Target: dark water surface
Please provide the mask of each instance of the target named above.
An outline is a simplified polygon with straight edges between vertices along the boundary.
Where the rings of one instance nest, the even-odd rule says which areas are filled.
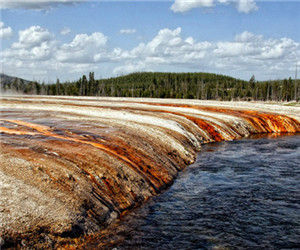
[[[155,198],[123,219],[115,229],[104,237],[109,242],[108,246],[118,249],[213,249],[236,248],[259,249],[266,248],[270,249],[295,248],[300,248],[300,135],[274,137],[273,138],[245,139],[238,141],[208,144],[204,146],[198,156],[196,163],[186,168],[180,175],[170,189]]]

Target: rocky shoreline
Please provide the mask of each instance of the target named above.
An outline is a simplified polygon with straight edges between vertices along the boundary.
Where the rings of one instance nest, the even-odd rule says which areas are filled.
[[[121,216],[171,185],[180,170],[194,162],[197,153],[201,148],[201,144],[215,141],[232,140],[258,133],[300,133],[300,108],[258,103],[226,102],[156,99],[120,98],[90,98],[35,96],[3,96],[1,101],[0,131],[1,135],[0,194],[0,235],[3,247],[56,247],[63,242],[83,236],[92,234],[107,226]]]

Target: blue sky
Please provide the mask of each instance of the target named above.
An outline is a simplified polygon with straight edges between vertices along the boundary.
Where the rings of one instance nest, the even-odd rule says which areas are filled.
[[[0,0],[1,12],[1,23],[0,32],[2,51],[1,56],[2,72],[12,75],[51,83],[58,77],[62,80],[73,80],[93,70],[97,77],[109,77],[136,71],[209,72],[225,74],[244,79],[249,79],[253,73],[257,79],[265,80],[294,76],[296,63],[300,64],[300,34],[299,30],[300,18],[300,1],[209,0],[143,1],[130,2],[120,1],[113,2],[58,0],[54,1],[40,0],[29,0],[17,1]]]

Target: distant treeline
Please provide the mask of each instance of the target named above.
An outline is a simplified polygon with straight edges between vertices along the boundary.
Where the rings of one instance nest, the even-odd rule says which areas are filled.
[[[253,75],[249,81],[246,81],[227,76],[207,73],[152,73],[148,72],[134,73],[127,75],[113,78],[97,80],[94,77],[94,73],[90,72],[88,76],[84,75],[77,81],[60,83],[59,78],[55,84],[41,84],[37,82],[30,82],[17,78],[9,82],[1,82],[1,89],[5,92],[15,92],[25,94],[50,95],[92,96],[134,97],[168,98],[200,99],[205,100],[237,100],[286,101],[295,100],[299,101],[300,89],[300,80],[289,79],[270,81],[256,81]]]

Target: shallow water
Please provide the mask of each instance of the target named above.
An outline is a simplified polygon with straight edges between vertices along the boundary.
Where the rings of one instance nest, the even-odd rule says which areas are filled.
[[[216,143],[204,145],[195,163],[184,170],[178,177],[174,184],[166,191],[121,220],[118,225],[101,236],[107,247],[116,247],[116,249],[177,249],[248,248],[267,248],[272,249],[300,247],[300,135],[274,137],[273,138],[245,139],[237,141]],[[90,247],[99,243],[94,242]]]

